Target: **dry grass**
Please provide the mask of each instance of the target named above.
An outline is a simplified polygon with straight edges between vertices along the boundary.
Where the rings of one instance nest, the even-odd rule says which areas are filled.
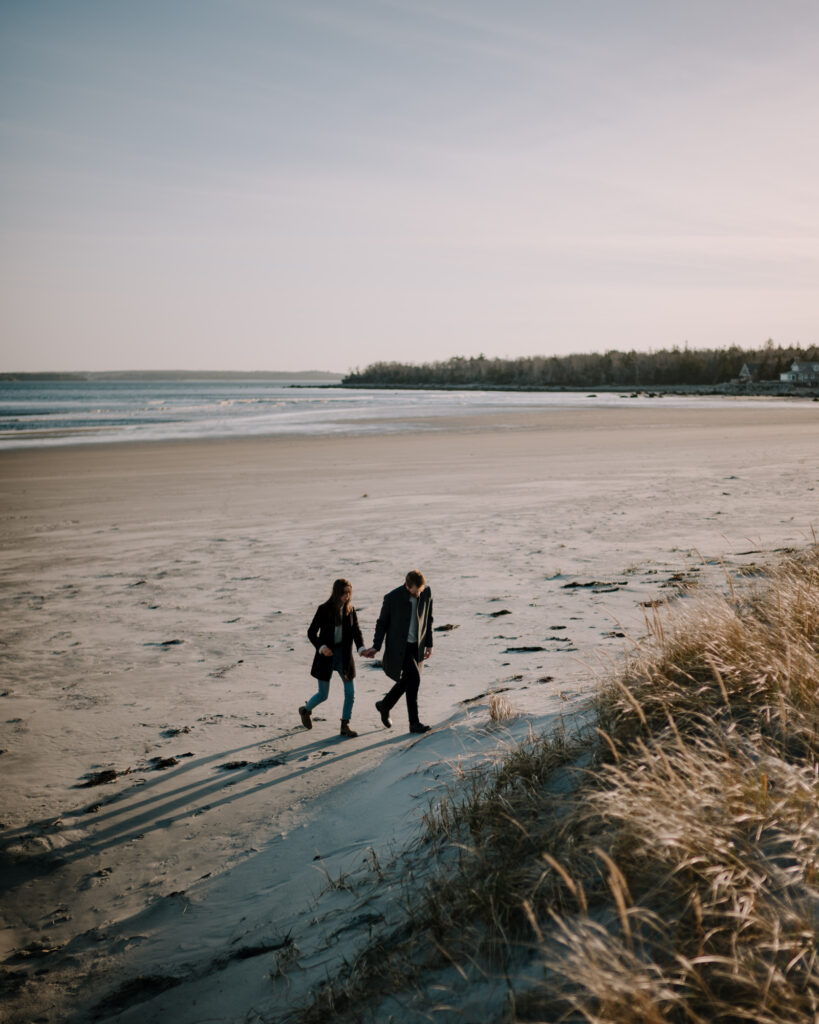
[[[819,584],[819,546],[782,564],[747,592],[703,596],[675,616],[653,613],[651,641],[597,697],[596,726],[577,736],[532,737],[490,775],[471,775],[460,792],[435,807],[427,817],[424,840],[445,866],[422,900],[412,906],[405,931],[371,948],[300,1020],[319,1019],[318,1007],[334,1006],[338,1019],[367,1019],[367,1000],[399,983],[423,993],[425,976],[452,964],[452,979],[507,975],[511,998],[505,1010],[487,1008],[486,1020],[623,1024],[819,1024]]]
[[[492,722],[499,723],[507,722],[512,719],[515,715],[513,707],[510,701],[498,693],[492,693],[489,702],[489,715]]]

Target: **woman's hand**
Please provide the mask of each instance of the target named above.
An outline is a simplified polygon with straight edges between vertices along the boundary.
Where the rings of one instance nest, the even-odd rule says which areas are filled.
[[[325,656],[332,656],[333,652],[327,645],[323,645],[319,650],[318,654]]]

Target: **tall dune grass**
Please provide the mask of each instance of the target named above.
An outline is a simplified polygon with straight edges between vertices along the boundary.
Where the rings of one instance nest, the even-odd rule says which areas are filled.
[[[819,545],[781,564],[750,590],[702,596],[675,613],[651,618],[650,639],[596,697],[596,722],[577,736],[532,737],[490,774],[479,774],[428,813],[423,843],[444,865],[410,913],[405,930],[374,943],[347,973],[323,990],[301,1020],[318,1019],[332,1007],[337,1019],[377,1019],[377,997],[396,985],[407,985],[414,1005],[431,1013],[442,1000],[453,1008],[475,978],[507,977],[506,1006],[486,1008],[485,1021],[609,1024],[819,1024]],[[427,983],[434,975],[436,997]]]

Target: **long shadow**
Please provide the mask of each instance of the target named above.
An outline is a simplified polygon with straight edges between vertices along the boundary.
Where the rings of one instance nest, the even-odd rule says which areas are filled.
[[[335,756],[296,769],[275,779],[265,779],[256,785],[222,797],[204,806],[190,807],[191,803],[221,792],[253,777],[258,772],[251,765],[230,773],[230,777],[201,782],[182,787],[169,794],[158,796],[155,802],[151,800],[141,801],[138,806],[146,808],[142,813],[94,834],[88,838],[70,843],[42,861],[46,864],[51,863],[51,870],[132,841],[191,817],[257,794],[265,790],[321,769],[329,768],[361,753],[391,746],[406,740],[406,736],[399,734],[389,736],[378,742],[346,751]],[[328,740],[312,742],[290,752],[288,760],[324,747],[329,743],[347,743],[338,736]],[[130,809],[124,807],[120,813],[128,814]],[[247,746],[259,746],[265,740]],[[270,771],[285,765],[271,766]],[[13,882],[5,891],[15,887]],[[209,757],[202,762],[217,759]]]
[[[274,738],[262,740],[215,754],[187,761],[172,772],[161,771],[156,778],[141,783],[137,783],[101,802],[107,808],[111,808],[106,814],[96,814],[91,823],[96,825],[110,818],[120,816],[125,809],[121,805],[138,792],[141,796],[147,790],[168,781],[170,777],[175,778],[213,762],[271,743],[291,735],[294,731],[281,734]],[[126,810],[134,810],[151,802],[156,797],[150,796],[130,805]],[[201,784],[194,782],[164,794],[163,799]],[[86,809],[74,812],[75,817],[91,813]],[[133,773],[138,773],[140,769],[135,769]]]
[[[67,810],[56,816],[27,823],[17,828],[4,831],[0,835],[0,840],[5,847],[15,840],[29,838],[33,830],[44,832],[54,831],[64,818],[79,818],[94,813],[94,817],[88,819],[88,826],[96,825],[108,819],[122,815],[125,810],[133,810],[150,803],[153,797],[146,798],[125,808],[121,806],[137,793],[143,794],[148,790],[167,782],[170,776],[177,778],[211,762],[223,760],[233,755],[240,754],[257,747],[283,740],[304,731],[302,727],[294,727],[275,736],[211,755],[185,761],[172,772],[155,769],[148,765],[142,768],[130,769],[118,773],[118,778],[149,772],[156,772],[155,777],[149,780],[142,780],[128,786],[119,792],[108,795],[101,793],[99,799],[86,806],[72,810]],[[165,794],[163,798],[199,786],[202,782],[195,782]],[[105,814],[97,813],[94,807],[111,808]],[[313,746],[321,745],[321,741],[316,741]],[[289,753],[282,758],[289,759]]]
[[[143,794],[148,787],[152,788],[178,776],[213,762],[259,747],[277,742],[305,731],[300,726],[272,737],[188,762],[172,773],[164,772],[156,779],[132,786],[104,801],[104,807],[111,808],[106,814],[98,814],[88,823],[95,826],[107,820],[138,809],[151,803],[156,797],[150,796],[123,807],[130,797]],[[271,755],[270,760],[279,759],[284,765],[296,759],[302,760],[318,749],[323,749],[330,743],[334,745],[341,740],[339,736],[323,738],[284,752],[280,755]],[[243,770],[237,769],[225,777],[224,785],[232,785],[247,775],[268,768],[282,766],[273,764],[249,763]],[[201,781],[190,783],[164,793],[159,799],[166,800],[175,795],[195,789],[205,784]],[[89,813],[87,809],[73,813],[75,817]],[[71,812],[67,812],[63,817],[69,816]]]
[[[80,818],[93,812],[96,817],[88,819],[88,825],[95,825],[109,818],[120,816],[123,812],[121,805],[138,791],[141,795],[147,790],[167,782],[170,773],[164,771],[157,771],[155,778],[132,784],[121,791],[110,795],[99,794],[101,799],[81,808],[65,811],[60,815],[27,823],[14,829],[4,830],[0,836],[4,846],[17,839],[28,838],[34,829],[44,832],[53,831],[64,818]],[[184,761],[171,775],[178,776],[187,773],[211,762],[242,753],[273,740],[261,740],[256,742],[212,755]],[[119,779],[131,774],[157,770],[145,765],[143,769],[129,769],[118,774]],[[107,814],[98,814],[90,809],[96,805],[112,808]],[[290,732],[279,734],[278,739],[290,735],[298,730],[294,729]],[[135,805],[131,809],[150,802],[150,797]],[[200,783],[190,783],[191,788]]]

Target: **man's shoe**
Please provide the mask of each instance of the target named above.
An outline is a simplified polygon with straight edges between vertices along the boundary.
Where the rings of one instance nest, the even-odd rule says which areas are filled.
[[[428,732],[432,729],[430,726],[419,722],[410,726],[409,733],[422,734]]]
[[[311,714],[305,706],[303,706],[298,709],[302,724],[307,730],[312,729],[312,723]]]
[[[340,734],[342,737],[353,738],[357,737],[358,733],[352,730],[349,726],[349,720],[341,719],[341,725]]]
[[[375,704],[376,710],[379,712],[382,723],[386,728],[391,728],[392,724],[389,715],[389,711],[385,707],[383,701],[377,701]]]

